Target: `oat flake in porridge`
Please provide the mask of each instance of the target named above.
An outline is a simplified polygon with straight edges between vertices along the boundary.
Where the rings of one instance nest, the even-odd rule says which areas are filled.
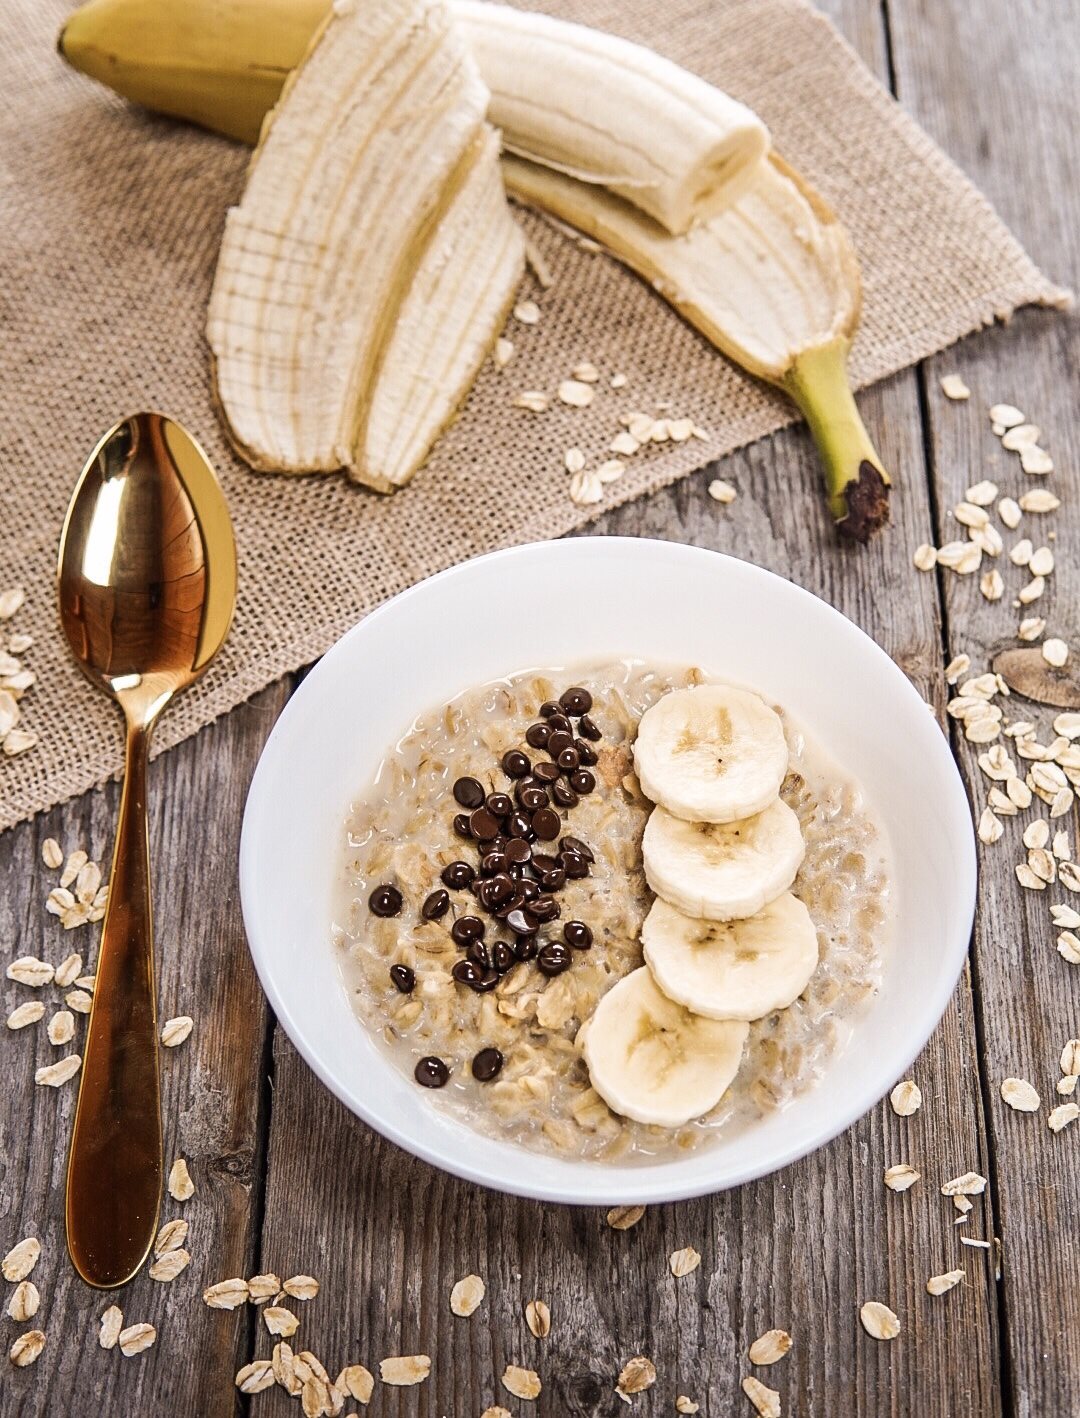
[[[849,1036],[858,1013],[878,987],[890,913],[888,843],[851,780],[810,743],[778,705],[791,757],[781,796],[798,817],[807,849],[792,890],[809,912],[818,933],[819,961],[804,992],[790,1005],[753,1022],[735,1080],[707,1115],[674,1129],[635,1122],[613,1112],[591,1086],[577,1035],[609,989],[643,963],[640,929],[654,899],[645,882],[640,842],[651,808],[634,775],[631,748],[640,716],[673,688],[720,681],[699,671],[620,661],[569,670],[528,671],[466,691],[444,707],[418,717],[382,760],[376,779],[348,815],[337,923],[333,931],[346,988],[358,1015],[410,1078],[423,1060],[443,1060],[450,1080],[431,1098],[481,1132],[565,1157],[650,1161],[679,1154],[768,1115],[814,1084]],[[470,816],[453,792],[460,779],[475,779],[485,794],[515,795],[515,780],[503,768],[504,755],[523,752],[533,765],[547,757],[525,734],[552,713],[570,686],[586,686],[593,699],[585,722],[576,703],[570,735],[599,730],[575,806],[559,807],[558,840],[534,840],[531,850],[553,857],[569,835],[592,851],[588,873],[557,884],[558,917],[541,923],[534,939],[556,973],[544,973],[535,957],[515,963],[481,992],[459,982],[475,926],[455,926],[463,917],[479,918],[489,957],[497,941],[522,940],[479,906],[468,884],[454,887],[442,874],[455,861],[479,868],[478,844],[455,833],[454,819]],[[374,914],[368,898],[387,885],[402,897],[397,914]],[[562,934],[569,922],[584,923],[585,932]]]

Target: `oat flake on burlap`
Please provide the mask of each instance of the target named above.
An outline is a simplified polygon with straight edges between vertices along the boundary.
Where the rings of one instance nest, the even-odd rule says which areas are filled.
[[[118,416],[156,407],[182,420],[205,446],[221,475],[237,528],[241,597],[229,642],[207,676],[175,702],[156,733],[157,750],[178,742],[289,670],[311,661],[376,603],[434,571],[495,547],[563,534],[604,510],[666,484],[792,419],[784,399],[736,371],[631,275],[602,255],[589,254],[534,215],[523,220],[556,276],[547,292],[527,276],[521,293],[542,307],[537,326],[514,325],[515,358],[504,371],[486,366],[462,415],[409,488],[386,500],[334,476],[291,478],[250,474],[230,451],[213,408],[202,327],[225,210],[239,196],[248,153],[225,140],[138,112],[65,66],[54,51],[64,0],[0,0],[0,191],[0,586],[23,584],[29,597],[12,628],[35,635],[30,664],[39,680],[23,702],[23,725],[40,736],[36,748],[0,762],[0,829],[86,789],[120,769],[122,745],[115,709],[79,675],[56,628],[52,576],[59,529],[73,481],[94,441]],[[643,41],[716,82],[762,114],[780,151],[818,187],[848,225],[863,263],[864,317],[851,364],[859,386],[881,378],[1028,302],[1060,303],[1063,294],[1039,273],[975,189],[890,98],[826,21],[796,0],[533,0],[539,7]],[[620,413],[658,399],[709,428],[713,440],[656,445],[638,454],[599,505],[575,506],[568,497],[564,449],[578,445],[593,464],[603,461]],[[602,374],[589,408],[552,406],[540,416],[511,405],[525,387],[554,391],[582,360]],[[624,388],[609,388],[615,370],[628,376]]]

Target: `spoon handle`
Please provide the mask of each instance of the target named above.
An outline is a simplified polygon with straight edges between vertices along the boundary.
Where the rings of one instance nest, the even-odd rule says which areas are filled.
[[[68,1250],[78,1272],[87,1283],[104,1288],[122,1285],[136,1273],[149,1251],[158,1223],[163,1165],[147,816],[147,755],[150,727],[128,722],[126,765],[106,911],[98,954],[97,971],[67,1172],[66,1219]]]

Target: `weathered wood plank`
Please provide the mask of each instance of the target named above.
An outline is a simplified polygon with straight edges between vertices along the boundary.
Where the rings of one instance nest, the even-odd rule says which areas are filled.
[[[1003,840],[982,852],[983,907],[976,933],[976,972],[996,1200],[1004,1249],[1003,1310],[1011,1404],[1018,1415],[1080,1411],[1080,1254],[1070,1238],[1070,1221],[1080,1206],[1075,1135],[1053,1136],[1046,1127],[1047,1110],[1063,1100],[1055,1093],[1061,1045],[1080,1032],[1080,979],[1055,950],[1049,902],[1076,899],[1058,885],[1045,893],[1025,892],[1011,870],[1024,857],[1019,835],[1036,810],[1007,825]],[[995,605],[982,599],[975,578],[943,577],[950,652],[970,654],[976,671],[1013,638],[1021,614],[1045,616],[1048,632],[1075,644],[1080,638],[1080,570],[1073,550],[1080,539],[1080,435],[1076,415],[1076,371],[1080,358],[1080,327],[1075,316],[1028,311],[1016,318],[1009,329],[991,331],[930,363],[926,372],[930,444],[944,540],[957,534],[949,512],[971,482],[988,476],[1008,495],[1044,483],[1064,502],[1053,517],[1028,516],[1013,534],[1001,525],[1007,549],[1024,536],[1053,547],[1058,564],[1043,599],[1024,612],[1011,604],[1027,575],[1001,557],[1006,596]],[[993,22],[980,10],[949,0],[933,6],[933,26],[924,29],[925,6],[891,5],[896,74],[903,101],[980,184],[1036,258],[1061,282],[1080,282],[1080,197],[1075,180],[1080,151],[1074,57],[1077,43],[1076,8],[1045,3],[993,7]],[[1048,479],[1027,478],[990,431],[985,409],[999,400],[1015,403],[1040,425],[1058,470]],[[1040,1116],[1012,1114],[999,1099],[999,1082],[1010,1074],[1032,1080],[1045,1100]],[[975,801],[982,804],[991,785],[978,769],[975,749],[961,740],[961,761]],[[956,369],[973,389],[970,405],[950,405],[940,394],[938,378]],[[1036,719],[1049,742],[1051,713],[1016,699],[1007,708],[1008,717]],[[1075,813],[1053,825],[1067,827],[1075,840]]]
[[[254,1246],[254,1195],[262,1167],[259,1139],[260,1078],[268,1013],[244,941],[238,906],[236,859],[244,795],[261,746],[288,693],[285,684],[269,690],[158,761],[151,769],[151,835],[161,1018],[187,1013],[196,1021],[190,1039],[162,1056],[166,1165],[181,1153],[188,1159],[197,1195],[182,1206],[165,1196],[162,1219],[181,1215],[190,1222],[191,1266],[169,1285],[157,1284],[144,1274],[112,1298],[84,1286],[69,1264],[64,1240],[63,1197],[66,1152],[77,1084],[55,1090],[33,1086],[33,1070],[69,1051],[50,1046],[44,1026],[64,992],[54,986],[37,991],[3,980],[4,1017],[24,998],[42,998],[47,1018],[19,1033],[2,1030],[7,1086],[0,1093],[0,1254],[27,1233],[39,1236],[43,1253],[32,1277],[42,1295],[35,1324],[47,1334],[47,1348],[35,1367],[15,1371],[3,1360],[0,1406],[5,1414],[66,1414],[93,1408],[104,1413],[231,1414],[235,1408],[231,1382],[252,1316],[208,1311],[199,1298],[203,1286],[224,1273],[248,1273]],[[68,850],[81,846],[107,867],[119,799],[115,783],[0,837],[0,934],[5,965],[17,955],[33,953],[56,964],[72,950],[81,950],[91,971],[99,926],[67,932],[42,907],[56,877],[41,864],[41,842],[52,835]],[[150,1321],[159,1331],[155,1348],[130,1360],[97,1346],[97,1319],[115,1297],[129,1322]],[[4,1352],[22,1328],[5,1316],[0,1324]],[[77,1015],[76,1049],[85,1035],[85,1019]]]

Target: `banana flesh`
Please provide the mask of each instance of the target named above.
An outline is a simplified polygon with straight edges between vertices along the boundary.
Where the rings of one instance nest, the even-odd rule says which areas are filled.
[[[738,1071],[748,1031],[746,1022],[708,1019],[672,1001],[658,989],[648,969],[642,967],[625,976],[602,998],[584,1031],[583,1050],[592,1085],[614,1111],[640,1122],[667,1127],[679,1126],[706,1113],[719,1101]]]
[[[641,937],[646,961],[660,990],[675,1002],[707,1018],[754,1020],[791,1005],[805,988],[819,961],[816,930],[805,906],[793,894],[784,893],[751,917],[724,923],[689,917],[658,897],[643,925]]]
[[[291,472],[330,471],[344,466],[358,480],[383,488],[405,481],[465,391],[495,333],[522,264],[520,241],[494,184],[494,137],[483,121],[488,96],[464,44],[438,0],[339,0],[306,60],[293,73],[255,151],[241,203],[229,212],[210,304],[207,329],[218,396],[235,443],[254,468]],[[419,388],[427,370],[447,381],[434,397]],[[468,216],[480,204],[492,222],[470,233]],[[411,426],[400,434],[390,425],[404,413]]]

